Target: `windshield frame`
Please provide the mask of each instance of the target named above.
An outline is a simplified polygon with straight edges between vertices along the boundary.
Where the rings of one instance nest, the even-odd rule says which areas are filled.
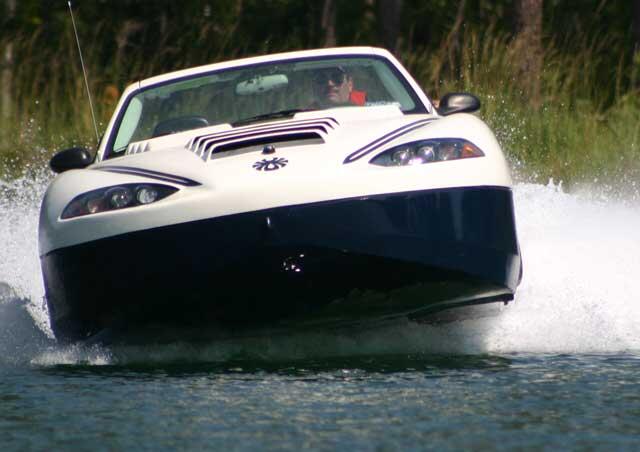
[[[271,66],[279,64],[294,64],[300,62],[310,62],[315,61],[349,59],[359,58],[377,60],[383,62],[396,77],[408,94],[415,105],[413,109],[405,111],[401,110],[404,115],[417,114],[428,114],[429,110],[405,76],[392,61],[381,55],[362,53],[343,54],[288,58],[223,68],[178,77],[143,87],[139,87],[129,92],[126,100],[122,105],[118,112],[110,132],[102,154],[102,161],[123,156],[127,153],[114,153],[113,147],[124,117],[133,99],[144,92],[157,89],[167,85],[180,83],[199,78],[250,68],[258,69],[265,66]]]

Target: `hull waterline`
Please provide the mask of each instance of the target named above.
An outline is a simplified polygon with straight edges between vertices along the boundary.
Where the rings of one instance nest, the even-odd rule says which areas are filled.
[[[129,331],[160,324],[178,328],[248,330],[264,328],[295,328],[363,322],[402,316],[420,320],[461,318],[474,311],[473,306],[511,301],[521,275],[521,262],[515,230],[512,193],[505,187],[477,187],[421,191],[380,195],[263,210],[144,230],[54,250],[41,257],[48,306],[55,335],[63,340],[83,340],[109,328]]]

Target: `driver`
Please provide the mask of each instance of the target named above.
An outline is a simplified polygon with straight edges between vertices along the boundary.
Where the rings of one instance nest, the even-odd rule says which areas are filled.
[[[314,89],[317,101],[323,107],[329,107],[343,105],[356,105],[361,106],[365,105],[366,99],[366,92],[362,91],[354,90],[354,86],[353,77],[349,74],[341,67],[337,67],[327,68],[319,70],[314,76]]]

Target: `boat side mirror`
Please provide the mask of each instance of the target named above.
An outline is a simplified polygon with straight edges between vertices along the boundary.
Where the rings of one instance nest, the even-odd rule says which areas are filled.
[[[90,151],[88,149],[81,147],[74,147],[57,153],[50,159],[50,168],[57,173],[61,173],[68,170],[85,168],[93,162],[93,158]]]
[[[441,98],[437,111],[440,115],[444,116],[452,114],[465,112],[470,113],[479,110],[481,105],[479,99],[471,93],[449,93]]]

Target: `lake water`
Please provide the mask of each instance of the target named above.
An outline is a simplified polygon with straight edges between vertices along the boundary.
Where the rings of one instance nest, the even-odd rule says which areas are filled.
[[[152,450],[175,449],[248,450],[264,449],[373,450],[525,449],[634,450],[640,449],[640,211],[638,203],[589,194],[565,194],[558,185],[515,185],[517,220],[526,273],[515,300],[495,319],[461,322],[438,327],[399,322],[377,330],[255,338],[195,345],[177,343],[162,346],[90,348],[57,345],[49,335],[37,254],[37,216],[44,183],[25,177],[0,190],[0,282],[0,337],[0,450]]]

